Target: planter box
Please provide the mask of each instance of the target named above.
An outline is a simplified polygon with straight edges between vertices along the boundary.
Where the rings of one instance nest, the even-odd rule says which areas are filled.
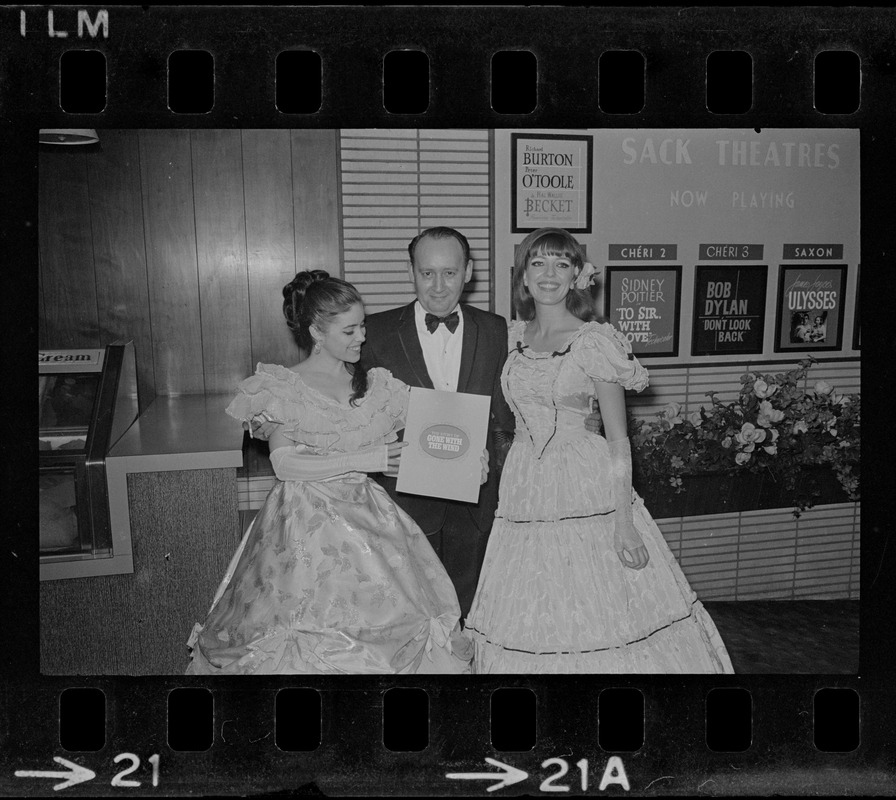
[[[769,475],[762,473],[758,474],[744,470],[719,473],[707,473],[682,476],[684,490],[679,494],[658,493],[650,487],[635,487],[643,497],[647,508],[654,518],[663,518],[739,512],[775,508],[793,508],[793,501]],[[810,467],[803,470],[800,478],[799,493],[812,500],[814,505],[850,502],[832,470],[827,467]]]

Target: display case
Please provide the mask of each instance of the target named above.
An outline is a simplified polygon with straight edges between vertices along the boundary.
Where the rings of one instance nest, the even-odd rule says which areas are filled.
[[[138,417],[137,382],[133,342],[116,342],[102,349],[46,350],[39,351],[39,528],[41,580],[133,572],[130,543],[117,536],[111,527],[105,462],[108,451]]]

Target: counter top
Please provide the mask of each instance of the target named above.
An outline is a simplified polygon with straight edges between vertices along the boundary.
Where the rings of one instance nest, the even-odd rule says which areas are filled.
[[[107,467],[120,458],[128,461],[128,472],[242,467],[243,430],[239,422],[226,414],[225,409],[232,398],[232,394],[210,394],[206,395],[184,395],[173,397],[157,397],[111,449],[107,457]]]
[[[89,575],[130,573],[134,571],[127,483],[127,475],[132,473],[237,468],[243,465],[242,447],[244,432],[240,423],[226,414],[225,409],[233,397],[229,394],[157,397],[112,447],[105,460],[109,503],[110,523],[114,557],[94,560],[74,571],[66,565],[41,563],[41,579]]]

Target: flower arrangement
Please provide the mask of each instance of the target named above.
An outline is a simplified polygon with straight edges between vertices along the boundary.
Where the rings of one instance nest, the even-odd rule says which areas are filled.
[[[713,391],[707,393],[712,403],[683,418],[680,404],[672,403],[659,412],[655,421],[631,420],[629,433],[637,482],[662,498],[684,491],[683,475],[744,470],[764,474],[778,483],[795,507],[795,514],[813,505],[813,496],[802,489],[801,478],[808,465],[829,465],[850,500],[859,500],[860,478],[860,395],[839,393],[826,381],[817,381],[812,388],[806,388],[806,376],[815,360],[807,357],[792,371],[773,375],[750,372],[741,376],[741,389],[735,402],[723,403]]]

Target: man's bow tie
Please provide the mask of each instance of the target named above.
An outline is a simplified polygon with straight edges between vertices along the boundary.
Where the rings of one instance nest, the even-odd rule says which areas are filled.
[[[452,335],[455,331],[459,323],[459,316],[457,310],[445,317],[440,317],[430,313],[426,313],[425,318],[425,323],[427,330],[431,333],[435,332],[440,323],[444,325]]]

